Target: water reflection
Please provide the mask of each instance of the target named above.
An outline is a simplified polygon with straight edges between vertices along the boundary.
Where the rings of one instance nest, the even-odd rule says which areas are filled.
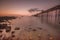
[[[53,35],[50,34],[50,32],[48,32],[48,30],[43,28],[43,26],[41,27],[41,25],[39,23],[37,24],[37,22],[36,25],[35,24],[36,21],[34,21],[35,20],[33,17],[34,20],[33,21],[29,17],[27,17],[27,20],[25,18],[26,18],[26,17],[24,18],[24,17],[23,18],[20,17],[20,18],[16,19],[16,18],[10,17],[8,16],[7,18],[6,17],[2,17],[0,18],[1,21],[0,21],[0,40],[55,40],[56,39],[56,37],[54,37],[54,34],[52,33]],[[40,26],[37,26],[39,24]],[[13,24],[13,27],[12,24]],[[28,19],[30,19],[28,20]],[[29,21],[27,22],[27,21]],[[24,24],[24,23],[26,23]],[[32,23],[30,24],[30,23]],[[2,19],[1,18],[2,18]],[[25,20],[24,20],[25,19]],[[13,20],[13,21],[12,20]],[[39,21],[38,22],[39,22]],[[34,22],[34,23],[33,22]],[[14,28],[14,29],[13,29]],[[13,29],[13,30],[12,30]],[[46,30],[47,30],[47,31]],[[52,32],[52,31],[51,31]],[[7,35],[6,35],[7,34]]]

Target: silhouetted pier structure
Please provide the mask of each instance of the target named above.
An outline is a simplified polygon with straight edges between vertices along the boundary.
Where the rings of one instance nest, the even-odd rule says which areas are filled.
[[[46,23],[51,25],[56,26],[59,28],[60,28],[60,5],[58,5],[56,6],[51,8],[47,10],[42,12],[35,15],[32,15],[38,17],[41,21],[41,23]]]

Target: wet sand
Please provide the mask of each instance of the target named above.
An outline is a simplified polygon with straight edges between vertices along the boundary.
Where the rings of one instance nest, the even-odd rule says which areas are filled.
[[[13,39],[14,40],[60,40],[59,36],[60,38],[60,33],[59,35],[60,31],[59,30],[52,27],[47,24],[43,23],[41,23],[40,19],[38,17],[28,16],[30,17],[24,16],[26,17],[19,17],[13,20],[9,20],[10,23],[8,24],[8,22],[4,22],[2,23],[7,23],[7,24],[11,26],[11,31],[7,33],[3,30],[4,31],[3,34],[6,35],[7,39],[9,36],[10,38],[12,34],[10,33],[13,31],[14,31],[13,35],[16,35],[12,37]],[[19,28],[17,31],[16,28]]]

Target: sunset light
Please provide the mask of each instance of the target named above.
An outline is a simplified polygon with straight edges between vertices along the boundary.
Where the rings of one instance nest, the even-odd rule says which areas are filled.
[[[60,0],[0,0],[0,40],[60,40]]]
[[[23,1],[23,0],[20,1],[0,1],[0,14],[16,14],[16,15],[26,15],[26,16],[32,15],[32,13],[29,13],[28,10],[32,8],[37,8],[41,10],[45,10],[49,8],[54,7],[54,6],[59,4],[59,1],[56,1],[56,0],[53,1],[52,0],[49,0],[49,1],[46,0],[46,1],[42,0],[40,1],[40,0],[37,1],[37,0],[27,0],[27,1]],[[34,13],[33,14],[34,14]]]

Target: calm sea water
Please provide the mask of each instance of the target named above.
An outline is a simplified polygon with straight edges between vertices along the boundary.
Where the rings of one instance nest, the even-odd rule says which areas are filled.
[[[16,38],[18,38],[20,40],[47,40],[52,39],[50,40],[55,40],[60,39],[58,37],[60,36],[59,31],[60,30],[55,29],[44,23],[42,24],[39,18],[38,17],[34,17],[30,16],[29,17],[25,16],[26,17],[19,17],[15,19],[7,21],[8,22],[4,22],[0,23],[1,24],[8,24],[8,26],[11,26],[11,31],[7,33],[5,29],[1,30],[4,32],[2,34],[6,36],[6,38],[11,37],[12,33],[11,35],[11,32],[14,31],[15,38],[14,36],[15,39],[14,40],[16,39],[17,40]],[[15,28],[19,28],[19,30],[15,30]],[[50,39],[50,37],[51,37],[51,38]]]

